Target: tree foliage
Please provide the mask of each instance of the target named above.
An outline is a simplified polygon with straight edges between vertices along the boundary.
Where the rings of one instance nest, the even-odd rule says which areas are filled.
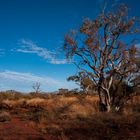
[[[77,73],[79,74],[76,74],[67,78],[68,81],[73,81],[80,86],[80,87],[84,92],[88,93],[90,89],[91,90],[95,90],[95,84],[94,83],[88,74],[87,74],[83,71],[79,72]]]
[[[113,97],[110,92],[110,89],[113,84],[115,78],[117,80],[117,87],[123,81],[129,80],[134,78],[134,73],[138,73],[139,69],[136,64],[137,56],[137,48],[134,40],[131,42],[127,40],[132,38],[132,34],[138,33],[138,28],[136,28],[136,21],[135,17],[128,17],[128,9],[125,5],[121,5],[116,12],[108,12],[107,14],[103,13],[98,16],[95,20],[85,19],[82,24],[80,28],[76,31],[71,31],[65,36],[65,40],[64,49],[65,50],[67,59],[72,59],[79,70],[87,74],[94,82],[98,90],[99,97],[101,105],[105,106],[107,111],[110,111],[113,105]]]

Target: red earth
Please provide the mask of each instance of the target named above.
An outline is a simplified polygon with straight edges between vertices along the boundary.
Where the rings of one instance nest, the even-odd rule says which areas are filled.
[[[36,124],[29,120],[25,120],[19,116],[12,116],[12,117],[11,121],[4,122],[0,122],[0,140],[62,140],[60,137],[54,136],[52,135],[54,134],[44,133],[40,132],[37,127]],[[78,127],[78,125],[76,130],[76,127],[76,126],[73,126],[75,129],[70,129],[69,132],[69,137],[72,133],[73,137],[71,137],[72,140],[74,139],[84,140],[88,138],[87,136],[88,135],[94,134],[90,131],[89,131],[90,133],[85,129],[79,129]],[[124,134],[125,132],[125,130],[121,131],[123,132],[119,132],[119,135],[130,137],[130,139],[135,140],[139,139],[140,137],[140,131],[138,130],[134,132],[133,130],[131,133]],[[92,135],[93,140],[96,140],[96,137],[93,135]],[[81,126],[79,126],[79,127],[84,128],[84,124]],[[64,140],[64,139],[68,140],[68,138],[64,138],[63,136],[63,140]],[[101,138],[97,137],[98,140]],[[88,133],[87,135],[86,133],[86,132]],[[125,138],[124,140],[126,140]],[[86,125],[85,127],[86,128]],[[82,139],[81,138],[82,136]]]
[[[38,131],[34,128],[33,129],[30,125],[29,126],[30,122],[31,121],[23,120],[20,118],[16,116],[15,116],[10,120],[12,121],[4,122],[0,122],[0,140],[57,140],[57,138],[49,135],[47,134],[43,135],[42,133]]]

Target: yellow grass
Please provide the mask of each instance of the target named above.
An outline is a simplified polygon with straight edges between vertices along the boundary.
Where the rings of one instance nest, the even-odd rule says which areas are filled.
[[[30,99],[26,99],[22,98],[18,100],[9,100],[7,99],[2,101],[1,104],[4,104],[7,108],[11,108],[15,109],[19,107],[35,107],[35,108],[39,107],[43,108],[49,112],[52,113],[55,111],[55,113],[57,112],[58,114],[56,115],[67,115],[72,118],[79,116],[86,117],[91,115],[94,113],[98,112],[98,97],[94,96],[82,96],[84,97],[76,96],[69,97],[61,96],[58,96],[47,99],[42,99],[38,97],[36,98]]]

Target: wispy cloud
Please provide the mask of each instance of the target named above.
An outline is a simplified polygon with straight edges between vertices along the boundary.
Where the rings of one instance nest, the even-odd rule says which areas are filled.
[[[52,59],[51,58],[50,63],[55,64],[68,64],[67,60],[65,59],[59,60],[61,59]]]
[[[21,41],[20,39],[19,48],[15,49],[14,51],[20,52],[23,53],[35,54],[39,56],[40,57],[41,57],[46,60],[48,60],[46,61],[52,64],[66,64],[68,63],[66,59],[58,59],[57,56],[56,52],[50,51],[48,49],[40,47],[35,43],[33,41],[29,40],[22,39]]]
[[[3,56],[5,54],[5,50],[4,49],[0,49],[0,56]]]
[[[135,45],[139,50],[140,48],[140,43],[139,43]]]
[[[66,81],[60,81],[50,77],[45,76],[41,76],[30,73],[25,73],[13,71],[6,70],[2,72],[0,72],[0,89],[3,90],[7,90],[11,89],[27,92],[32,90],[32,87],[33,83],[38,82],[42,83],[41,84],[41,89],[45,91],[52,91],[57,90],[57,89],[62,87],[65,88],[73,88],[74,86],[74,84],[69,83]]]

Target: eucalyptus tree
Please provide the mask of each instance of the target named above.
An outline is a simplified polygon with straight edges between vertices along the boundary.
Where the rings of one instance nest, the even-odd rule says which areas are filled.
[[[138,28],[135,27],[137,22],[135,17],[128,16],[128,9],[125,5],[121,5],[116,12],[101,13],[95,20],[85,19],[82,24],[78,30],[73,30],[67,33],[65,37],[64,45],[64,49],[66,53],[67,60],[73,61],[80,71],[84,72],[91,78],[93,82],[96,86],[98,90],[99,100],[100,104],[100,108],[105,107],[108,112],[112,110],[113,106],[113,98],[110,93],[110,89],[113,84],[114,79],[117,77],[118,84],[127,79],[130,75],[134,75],[134,73],[138,72],[137,65],[136,66],[137,49],[135,41],[129,41],[127,40],[134,39],[132,35],[138,32]]]

